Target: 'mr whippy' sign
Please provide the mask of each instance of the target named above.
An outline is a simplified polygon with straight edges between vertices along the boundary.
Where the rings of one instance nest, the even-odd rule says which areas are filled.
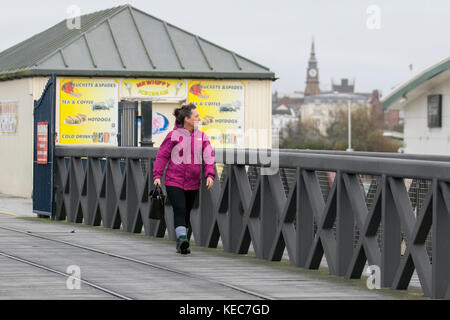
[[[179,99],[186,98],[187,94],[187,84],[185,80],[157,79],[121,79],[121,98],[181,98]]]

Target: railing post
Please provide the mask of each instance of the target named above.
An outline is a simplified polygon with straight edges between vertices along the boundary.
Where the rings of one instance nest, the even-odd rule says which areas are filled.
[[[280,214],[280,207],[278,204],[286,201],[283,185],[281,182],[279,171],[274,175],[270,176],[261,174],[261,206],[260,217],[261,221],[260,236],[260,246],[262,255],[261,258],[265,259],[269,259],[271,248],[276,234],[278,219],[278,214]],[[276,187],[274,189],[270,187]]]
[[[82,210],[80,202],[80,198],[81,192],[80,193],[81,185],[80,187],[83,171],[82,165],[80,157],[71,157],[70,162],[69,175],[70,187],[70,191],[69,210],[67,216],[67,221],[74,223],[81,223],[83,218],[82,214]]]
[[[391,287],[398,268],[400,263],[401,245],[401,238],[400,219],[397,212],[389,183],[386,175],[384,173],[381,180],[382,194],[382,238],[381,261],[381,287]]]
[[[432,298],[450,298],[450,292],[447,291],[449,287],[450,257],[450,236],[449,232],[450,228],[450,218],[448,205],[450,200],[449,185],[447,182],[441,182],[440,185],[435,177],[432,183],[433,192],[432,227]]]
[[[101,183],[101,178],[100,160],[97,158],[88,158],[86,172],[87,170],[87,204],[89,220],[86,223],[93,226],[99,226],[101,222],[101,217],[97,211],[97,207],[99,200],[100,196],[99,187],[96,183]]]
[[[229,227],[227,231],[228,244],[227,246],[223,245],[225,250],[231,252],[237,252],[239,243],[239,239],[241,232],[243,228],[244,210],[241,204],[240,196],[234,170],[235,163],[228,166],[229,181],[228,186],[229,190],[228,195],[229,196],[228,203],[228,215]],[[222,237],[223,242],[225,237]]]
[[[338,276],[345,276],[353,255],[354,218],[351,206],[343,180],[342,172],[338,170],[335,178],[337,185],[337,202],[336,225],[336,241],[337,239],[336,248],[337,246],[336,255],[336,272]]]
[[[308,259],[314,240],[314,216],[313,211],[310,205],[304,180],[302,174],[302,168],[298,167],[296,175],[297,187],[297,194],[296,199],[297,203],[296,222],[296,239],[297,237],[296,245],[297,265],[306,268]]]
[[[198,208],[193,209],[191,215],[191,221],[192,231],[194,235],[196,245],[207,247],[208,245],[208,234],[213,222],[215,204],[212,193],[215,191],[212,189],[208,190],[205,183],[204,172],[202,167],[201,180],[201,185],[198,196]],[[216,177],[214,181],[213,188],[218,188],[217,184],[220,184],[216,170]]]
[[[55,164],[56,162],[55,169],[55,195],[56,211],[55,220],[66,220],[66,211],[67,213],[65,199],[69,196],[65,194],[70,192],[68,181],[68,171],[66,167],[64,157],[55,157]]]

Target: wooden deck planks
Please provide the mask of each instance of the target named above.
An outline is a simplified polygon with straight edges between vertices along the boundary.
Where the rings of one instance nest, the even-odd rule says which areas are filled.
[[[369,290],[365,285],[365,280],[349,280],[329,275],[326,270],[312,271],[291,267],[287,261],[273,262],[257,259],[251,255],[238,255],[227,253],[220,249],[211,249],[193,246],[191,255],[183,256],[175,253],[175,243],[167,240],[146,237],[142,234],[133,234],[97,227],[17,217],[4,215],[0,215],[0,226],[35,232],[41,235],[90,247],[183,271],[197,276],[231,284],[278,299],[419,299],[424,297],[419,290],[398,291],[389,289]],[[0,229],[0,250],[64,271],[70,265],[75,264],[81,267],[81,277],[136,299],[220,299],[256,299],[254,297],[208,281],[179,275],[58,243],[14,233]],[[66,278],[37,269],[1,258],[0,263],[0,277],[0,299],[22,299],[21,297],[33,299],[109,299],[113,297],[82,284],[82,290],[69,290],[65,288]],[[16,272],[8,271],[14,264]],[[30,283],[35,290],[29,290]]]

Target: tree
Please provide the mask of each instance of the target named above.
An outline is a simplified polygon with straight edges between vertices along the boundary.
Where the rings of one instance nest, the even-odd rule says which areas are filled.
[[[286,138],[281,139],[280,148],[295,149],[313,149],[317,150],[329,148],[327,138],[321,134],[319,130],[315,125],[312,119],[302,120],[301,119],[296,122],[290,123],[283,130],[282,136]]]
[[[312,119],[304,119],[287,125],[283,132],[284,139],[281,139],[280,148],[323,150],[346,150],[348,147],[348,119],[347,108],[335,110],[333,121],[327,129],[327,136],[322,135],[319,130],[315,125]],[[363,105],[353,106],[351,117],[352,125],[352,148],[356,151],[381,152],[396,152],[403,144],[389,137],[383,136],[382,124],[379,120],[379,113],[375,110]]]
[[[356,151],[381,152],[397,152],[401,145],[402,144],[389,137],[383,136],[383,131],[379,121],[377,112],[365,106],[358,106],[353,108],[351,116],[352,130],[352,148]],[[348,146],[348,115],[346,110],[341,109],[336,111],[334,120],[327,130],[327,133],[331,149],[338,150],[346,150]]]

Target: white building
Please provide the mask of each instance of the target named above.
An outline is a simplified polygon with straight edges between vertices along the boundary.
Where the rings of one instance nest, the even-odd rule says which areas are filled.
[[[406,153],[425,154],[431,154],[450,155],[450,57],[430,67],[420,73],[393,91],[382,100],[383,110],[388,108],[404,110],[404,140]]]
[[[272,141],[275,142],[277,138],[286,138],[282,133],[283,128],[285,128],[290,123],[298,121],[299,119],[298,115],[296,115],[294,109],[290,108],[283,104],[275,107],[272,113]]]

